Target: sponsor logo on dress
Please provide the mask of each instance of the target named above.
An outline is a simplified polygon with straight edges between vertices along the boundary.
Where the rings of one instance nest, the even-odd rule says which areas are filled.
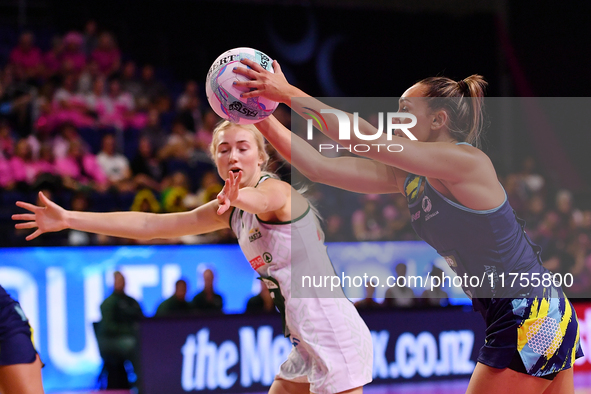
[[[261,278],[269,290],[279,289],[278,288],[280,287],[274,282],[266,278]],[[270,295],[271,293],[272,298],[275,298],[274,293],[271,292]]]
[[[249,231],[249,241],[252,242],[262,237],[260,230],[258,228],[254,228]]]
[[[253,269],[256,270],[261,267],[265,264],[262,257],[260,255],[249,261],[250,264]]]
[[[419,219],[420,217],[421,212],[419,209],[416,213],[412,214],[411,218],[411,222],[413,222]]]
[[[266,264],[271,263],[273,258],[271,254],[269,252],[265,252],[262,256],[263,259]]]
[[[422,208],[425,213],[429,213],[432,209],[433,206],[431,201],[429,197],[428,196],[424,196],[422,200]],[[431,218],[435,216],[439,213],[437,210],[436,212],[425,215],[425,221],[427,221]]]
[[[427,221],[431,218],[437,215],[438,215],[439,212],[437,210],[436,212],[429,214],[425,216],[425,221]]]
[[[432,208],[432,204],[428,196],[424,196],[422,200],[422,208],[425,213],[429,213],[430,212]]]

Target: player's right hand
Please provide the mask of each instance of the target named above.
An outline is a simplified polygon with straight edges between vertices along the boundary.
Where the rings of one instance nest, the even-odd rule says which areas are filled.
[[[290,97],[295,96],[292,92],[295,88],[288,82],[277,61],[273,61],[273,65],[274,73],[270,72],[257,63],[249,59],[244,59],[240,61],[250,68],[236,67],[233,71],[250,79],[250,81],[235,81],[236,87],[243,87],[251,90],[242,94],[241,97],[246,98],[261,96],[273,101],[289,104]]]
[[[21,229],[37,229],[33,233],[26,237],[27,242],[32,240],[42,234],[48,232],[60,231],[68,227],[66,217],[66,211],[61,207],[50,200],[41,192],[39,192],[39,199],[44,206],[40,206],[20,201],[16,202],[17,206],[25,209],[33,213],[17,214],[12,215],[12,219],[18,221],[24,221],[26,222],[16,224],[14,228]]]
[[[227,211],[231,207],[233,202],[235,202],[238,197],[240,188],[240,184],[242,177],[242,171],[239,171],[237,175],[230,171],[226,180],[223,188],[217,196],[218,203],[219,207],[217,211],[217,215],[221,215]]]

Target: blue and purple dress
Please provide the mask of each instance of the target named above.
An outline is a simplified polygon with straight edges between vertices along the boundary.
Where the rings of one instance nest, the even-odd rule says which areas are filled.
[[[35,361],[37,354],[32,341],[32,331],[27,319],[18,302],[11,298],[9,294],[0,285],[0,366],[19,364],[28,364]]]
[[[452,201],[433,188],[425,177],[409,174],[405,181],[405,190],[413,227],[417,234],[438,252],[458,276],[485,278],[478,287],[463,287],[464,292],[472,299],[474,309],[482,314],[486,322],[486,341],[479,354],[478,362],[496,368],[511,368],[530,375],[552,379],[558,372],[572,367],[576,358],[583,357],[580,345],[579,326],[575,311],[561,288],[548,280],[537,286],[519,280],[511,286],[515,272],[530,278],[550,278],[552,273],[543,267],[540,255],[541,248],[533,243],[524,231],[525,222],[516,216],[507,199],[498,207],[488,210],[474,210]]]

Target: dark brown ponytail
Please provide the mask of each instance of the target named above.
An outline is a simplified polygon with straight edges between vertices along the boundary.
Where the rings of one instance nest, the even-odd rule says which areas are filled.
[[[485,90],[487,83],[481,75],[472,75],[462,80],[457,82],[445,77],[432,77],[424,79],[418,83],[425,87],[426,91],[425,95],[428,99],[429,107],[434,110],[443,109],[448,113],[449,121],[448,128],[452,137],[459,141],[467,142],[480,149],[480,142],[483,120],[483,101]],[[442,100],[446,98],[451,100]]]

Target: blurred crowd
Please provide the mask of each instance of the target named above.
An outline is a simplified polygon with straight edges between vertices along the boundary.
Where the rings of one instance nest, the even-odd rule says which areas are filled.
[[[129,244],[139,242],[72,231],[44,235],[31,243],[24,242],[24,233],[14,230],[10,217],[16,200],[36,201],[36,192],[41,191],[67,209],[100,211],[129,210],[152,212],[176,212],[192,209],[213,199],[221,189],[222,183],[208,154],[213,128],[220,119],[208,106],[203,96],[205,90],[195,81],[180,83],[150,64],[138,64],[119,50],[116,36],[89,20],[84,29],[54,36],[46,46],[37,45],[34,32],[22,32],[0,68],[0,227],[7,236],[0,241],[0,246]],[[554,272],[573,274],[575,284],[567,290],[573,295],[587,295],[591,286],[591,207],[569,192],[549,183],[548,178],[538,171],[534,159],[526,157],[519,170],[502,176],[500,180],[517,215],[525,220],[528,236],[542,248],[541,255],[545,265]],[[322,185],[311,185],[307,194],[323,215],[323,223],[327,242],[416,240],[405,199],[402,195],[357,195]],[[151,243],[191,243],[236,242],[233,234],[228,230],[208,235],[149,241]],[[272,151],[271,169],[288,182],[291,178],[291,168]],[[275,114],[286,126],[290,126],[290,112],[280,105]]]
[[[221,119],[204,103],[202,87],[194,80],[181,84],[170,78],[159,79],[155,67],[147,63],[140,66],[119,51],[115,36],[89,20],[83,32],[73,31],[52,38],[49,48],[37,47],[34,32],[23,32],[0,70],[0,186],[2,226],[11,236],[4,240],[5,245],[24,245],[22,234],[8,229],[10,213],[16,200],[35,201],[37,192],[41,191],[67,209],[101,211],[130,210],[150,212],[175,212],[193,209],[213,199],[223,186],[208,152],[214,127]],[[71,231],[44,237],[35,243],[39,245],[84,245],[134,243],[138,242]],[[235,237],[227,230],[212,234],[172,239],[153,240],[149,243],[176,243],[233,242]],[[274,171],[282,161],[273,161]],[[289,174],[289,169],[285,168],[282,173]]]

